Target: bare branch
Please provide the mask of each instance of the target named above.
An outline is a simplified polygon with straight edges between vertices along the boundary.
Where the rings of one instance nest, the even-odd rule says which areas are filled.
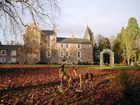
[[[52,18],[55,13],[59,13],[58,11],[60,10],[58,4],[58,0],[26,0],[0,0],[0,16],[2,20],[3,21],[0,21],[1,26],[0,27],[4,27],[2,28],[0,28],[0,30],[3,30],[11,27],[11,29],[15,29],[12,31],[15,31],[16,28],[21,30],[21,29],[29,26],[25,24],[30,24],[26,21],[31,19],[34,23],[38,23],[42,22],[46,24],[50,24],[48,23],[54,24],[53,18]],[[12,21],[10,20],[11,18],[12,20]],[[22,27],[20,28],[18,27]],[[16,31],[18,31],[17,29]]]

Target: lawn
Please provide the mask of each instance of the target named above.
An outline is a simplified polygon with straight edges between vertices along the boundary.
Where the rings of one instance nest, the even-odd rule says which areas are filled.
[[[130,66],[120,65],[110,66],[106,66],[92,65],[75,65],[76,67],[87,68],[91,68],[99,70],[132,70],[130,69],[136,70],[140,70],[140,65],[136,66]],[[20,64],[22,65],[16,64],[0,64],[0,69],[3,68],[40,68],[45,67],[43,68],[48,67],[60,67],[60,65],[56,65],[58,64],[54,65],[42,64],[31,64],[33,65],[29,64]],[[64,67],[72,68],[72,65],[67,65]]]

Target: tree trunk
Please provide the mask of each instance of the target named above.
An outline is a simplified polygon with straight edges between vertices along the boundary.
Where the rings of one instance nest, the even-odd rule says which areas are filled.
[[[128,58],[127,61],[127,65],[130,65],[130,58]]]

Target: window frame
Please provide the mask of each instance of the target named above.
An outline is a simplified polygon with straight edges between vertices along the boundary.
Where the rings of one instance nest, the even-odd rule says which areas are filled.
[[[51,43],[49,41],[47,44],[48,49],[49,48],[51,48]]]
[[[66,48],[69,48],[69,44],[67,42],[66,44]]]
[[[78,51],[77,53],[77,57],[80,58],[81,58],[81,51]]]
[[[61,48],[64,48],[64,44],[62,42],[61,44]]]
[[[17,56],[17,51],[16,50],[12,50],[11,52],[11,56]],[[14,53],[14,54],[12,53],[13,51]],[[15,51],[16,52],[14,52],[14,51]]]
[[[18,60],[14,57],[11,57],[10,59],[11,63],[16,63],[17,61]],[[14,62],[11,60],[14,59]]]
[[[47,50],[46,55],[46,57],[51,57],[52,53],[51,55],[51,50]]]
[[[69,51],[66,51],[65,54],[66,57],[70,56],[69,55]]]
[[[81,59],[77,59],[77,63],[81,63]]]
[[[60,50],[60,57],[64,57],[65,54],[63,50]]]
[[[1,49],[0,53],[3,57],[4,56],[6,55],[6,50],[2,50]],[[5,53],[3,54],[2,52],[4,51]]]
[[[6,63],[6,57],[0,57],[0,62],[2,63]]]
[[[81,44],[78,44],[77,47],[79,49],[81,49]]]

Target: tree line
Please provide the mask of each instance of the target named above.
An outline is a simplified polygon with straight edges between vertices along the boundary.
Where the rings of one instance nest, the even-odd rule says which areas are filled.
[[[122,27],[121,31],[117,34],[115,39],[112,41],[108,38],[101,35],[98,35],[98,39],[96,43],[95,40],[95,39],[90,41],[94,41],[93,46],[94,56],[93,58],[94,62],[98,64],[99,62],[99,56],[100,52],[104,49],[110,49],[114,51],[115,64],[116,63],[128,65],[133,65],[139,62],[140,64],[140,29],[136,18],[132,17],[130,17],[128,21],[128,23],[126,27]],[[93,31],[91,34],[92,38],[94,36]]]

